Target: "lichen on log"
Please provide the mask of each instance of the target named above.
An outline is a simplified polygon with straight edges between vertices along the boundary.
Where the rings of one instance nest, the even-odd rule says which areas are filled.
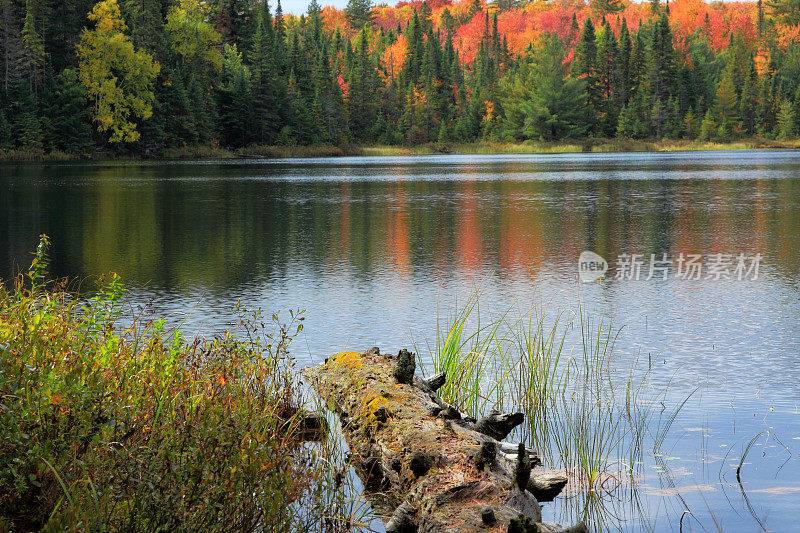
[[[387,531],[462,532],[480,530],[507,531],[521,525],[533,524],[537,531],[548,532],[563,531],[560,527],[541,523],[541,507],[530,489],[536,487],[535,476],[530,476],[530,467],[537,465],[521,445],[512,463],[510,453],[500,460],[498,436],[503,439],[513,427],[521,422],[521,414],[502,415],[493,412],[484,424],[485,432],[477,431],[475,420],[461,416],[457,409],[441,401],[434,392],[444,377],[438,377],[433,383],[414,376],[415,355],[403,349],[398,356],[383,356],[376,347],[364,353],[349,352],[334,355],[318,366],[304,370],[304,377],[340,418],[356,471],[368,491],[380,493],[380,501],[388,511]],[[553,484],[545,486],[552,492]]]

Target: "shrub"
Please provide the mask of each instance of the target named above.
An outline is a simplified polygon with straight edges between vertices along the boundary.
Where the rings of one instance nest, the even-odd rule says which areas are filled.
[[[45,282],[47,240],[43,238],[28,273],[0,290],[0,530],[65,529],[104,530],[217,530],[290,529],[297,510],[292,504],[313,488],[320,473],[307,446],[299,446],[302,412],[289,349],[293,336],[302,329],[302,315],[293,313],[289,325],[281,326],[276,315],[267,331],[259,313],[248,315],[241,311],[237,334],[227,333],[205,340],[185,341],[178,330],[168,328],[163,321],[132,317],[122,331],[119,308],[124,294],[117,275],[107,276],[96,296],[83,300],[66,291],[64,283]]]

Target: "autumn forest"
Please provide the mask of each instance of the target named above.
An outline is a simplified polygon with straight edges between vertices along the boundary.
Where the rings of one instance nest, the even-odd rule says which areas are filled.
[[[370,4],[370,0],[351,0],[344,11],[310,2],[305,15],[291,15],[266,0],[0,0],[0,154],[60,154],[73,157],[116,156],[160,157],[171,150],[201,147],[257,152],[259,146],[439,145],[485,141],[512,143],[574,139],[677,139],[725,142],[744,138],[795,139],[800,115],[800,7],[796,0],[714,3],[691,0],[633,3],[623,0],[484,1],[464,0],[401,1],[394,6]]]

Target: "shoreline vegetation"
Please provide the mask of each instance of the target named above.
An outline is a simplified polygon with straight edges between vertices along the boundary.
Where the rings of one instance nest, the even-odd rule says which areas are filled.
[[[0,286],[0,530],[60,530],[79,524],[91,530],[125,530],[125,524],[193,530],[242,531],[281,524],[288,530],[347,530],[368,524],[378,518],[354,475],[359,472],[353,454],[346,455],[339,423],[323,405],[331,399],[305,396],[290,345],[303,328],[303,312],[268,317],[236,307],[231,331],[208,338],[185,339],[177,326],[127,304],[119,277],[113,273],[100,281],[94,294],[75,294],[65,281],[48,281],[48,238],[43,235],[28,272]],[[621,388],[610,373],[615,332],[609,323],[592,321],[584,314],[561,314],[551,322],[537,310],[517,316],[511,311],[482,322],[477,293],[450,318],[437,317],[436,340],[420,360],[429,370],[449,376],[438,391],[442,401],[475,420],[514,406],[524,412],[525,423],[508,435],[570,478],[570,496],[553,508],[561,523],[585,521],[595,529],[612,519],[606,500],[635,499],[644,458],[661,454],[672,425],[684,403],[669,407],[665,390],[653,390],[648,382],[652,361],[623,370]]]
[[[74,294],[66,282],[47,280],[47,238],[43,235],[29,271],[0,286],[0,531],[123,530],[255,531],[269,524],[282,530],[314,530],[350,517],[342,509],[343,483],[334,486],[330,468],[337,467],[335,449],[325,439],[325,425],[309,414],[290,352],[291,340],[302,330],[303,312],[269,318],[237,307],[235,324],[230,331],[208,338],[184,339],[179,328],[128,305],[117,274],[102,279],[95,295]]]
[[[800,149],[800,139],[790,140],[779,140],[757,137],[750,137],[728,142],[677,140],[648,140],[605,138],[581,139],[547,142],[528,141],[517,143],[483,141],[470,143],[427,143],[413,146],[393,145],[356,145],[266,146],[253,146],[235,150],[211,146],[202,146],[168,149],[161,157],[153,158],[137,157],[131,154],[116,157],[106,152],[92,157],[84,157],[59,151],[47,152],[39,150],[0,150],[0,163],[34,163],[110,161],[154,161],[260,159],[323,158],[373,156],[396,156],[450,154],[514,155],[527,154],[661,152],[746,150]]]

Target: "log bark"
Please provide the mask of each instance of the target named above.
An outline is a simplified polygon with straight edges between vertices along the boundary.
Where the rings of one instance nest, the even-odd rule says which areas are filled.
[[[398,356],[386,357],[374,348],[363,354],[353,352],[337,354],[321,365],[305,370],[304,377],[339,416],[355,469],[377,506],[393,513],[387,521],[387,531],[460,532],[481,530],[555,532],[564,530],[558,526],[541,524],[541,508],[534,493],[553,494],[554,485],[535,474],[527,478],[524,471],[539,462],[538,457],[519,447],[516,454],[506,453],[496,436],[500,436],[510,423],[521,422],[519,414],[505,415],[493,414],[487,427],[492,436],[477,431],[475,423],[438,398],[429,383],[413,375],[413,355],[403,350]],[[520,479],[525,482],[522,490],[517,486]],[[519,450],[523,450],[524,460],[520,461]],[[581,523],[576,531],[586,530]]]

